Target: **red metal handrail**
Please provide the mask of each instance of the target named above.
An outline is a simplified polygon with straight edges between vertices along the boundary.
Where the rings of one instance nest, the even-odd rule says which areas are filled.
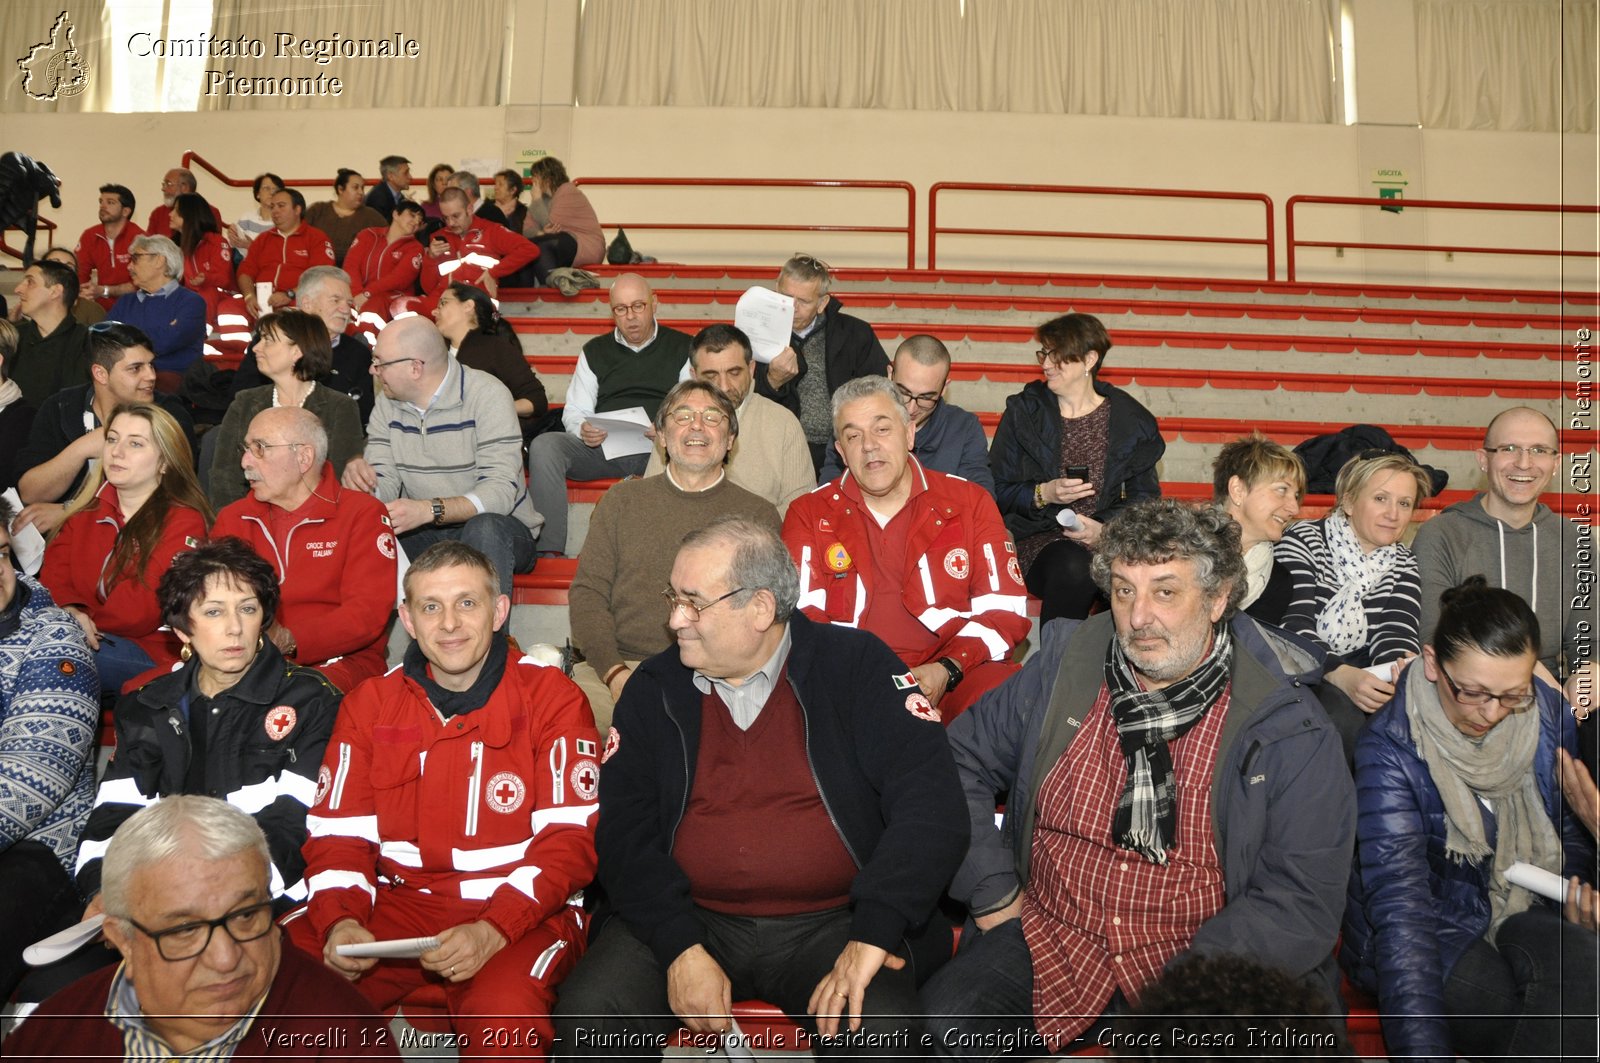
[[[37,240],[36,245],[35,259],[41,258],[47,251],[54,248],[53,238],[54,232],[58,227],[54,222],[42,216],[37,219],[36,234],[41,233],[45,234],[45,251],[37,251]],[[0,252],[15,258],[21,263],[23,256],[23,248],[14,248],[4,241],[4,233],[12,229],[0,229]],[[22,230],[18,227],[15,231],[21,234]],[[23,244],[27,239],[23,237]]]
[[[213,164],[192,150],[187,150],[182,157],[181,166],[186,169],[198,165],[226,186],[249,188],[254,185],[254,178],[244,179],[237,179],[229,177]],[[336,183],[334,178],[309,178],[307,179],[285,179],[286,185],[294,187],[331,187]],[[480,187],[493,184],[493,177],[479,177]],[[381,180],[381,174],[376,179]]]
[[[1275,241],[1274,204],[1270,197],[1262,193],[1224,192],[1183,189],[1165,189],[1064,185],[1043,185],[977,182],[937,182],[928,191],[928,269],[937,269],[937,240],[940,233],[952,235],[1021,236],[1262,246],[1266,249],[1266,280],[1275,280]],[[1261,203],[1264,209],[1264,234],[1263,238],[1174,235],[1168,234],[1011,229],[939,227],[937,205],[939,192],[948,191],[1011,192],[1119,196],[1225,201],[1247,201]]]
[[[1534,204],[1482,201],[1433,200],[1301,195],[1294,195],[1286,201],[1285,222],[1287,282],[1296,281],[1296,252],[1298,247],[1343,248],[1374,250],[1455,252],[1523,256],[1600,258],[1600,251],[1440,244],[1413,244],[1353,241],[1321,241],[1301,240],[1296,238],[1296,208],[1301,204],[1469,210],[1482,210],[1511,213],[1599,214],[1600,207],[1562,204]]]
[[[880,189],[903,191],[907,199],[906,222],[903,226],[818,225],[738,223],[630,222],[604,221],[603,227],[642,230],[784,232],[839,232],[904,234],[906,241],[906,269],[915,269],[916,190],[909,182],[874,180],[719,178],[636,178],[586,177],[573,180],[578,186],[680,187],[706,188],[711,187],[743,188]]]

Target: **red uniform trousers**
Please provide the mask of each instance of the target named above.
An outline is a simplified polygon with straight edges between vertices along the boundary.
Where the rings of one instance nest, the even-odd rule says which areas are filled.
[[[557,999],[556,987],[576,965],[588,942],[582,910],[566,904],[557,913],[496,954],[469,980],[454,983],[423,969],[417,959],[381,959],[353,984],[380,1012],[403,1001],[415,991],[427,986],[443,992],[453,1031],[467,1039],[458,1049],[460,1059],[548,1058],[555,1031],[549,1014]],[[391,887],[382,889],[365,926],[378,940],[434,935],[448,927],[474,921],[482,909],[482,903]],[[323,946],[309,920],[298,912],[285,923],[292,943],[303,951],[320,959]]]

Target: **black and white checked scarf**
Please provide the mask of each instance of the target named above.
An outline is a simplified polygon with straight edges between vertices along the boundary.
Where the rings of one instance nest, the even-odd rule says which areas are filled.
[[[1189,675],[1162,689],[1142,689],[1118,639],[1112,640],[1104,671],[1110,697],[1110,711],[1127,765],[1127,780],[1114,813],[1111,832],[1115,842],[1144,856],[1150,862],[1164,866],[1176,832],[1176,796],[1174,770],[1169,743],[1187,732],[1219,698],[1230,678],[1232,650],[1231,634],[1225,620],[1214,625],[1211,653]]]

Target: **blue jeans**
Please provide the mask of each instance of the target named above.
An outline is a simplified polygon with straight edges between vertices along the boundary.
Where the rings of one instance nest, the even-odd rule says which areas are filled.
[[[94,653],[102,694],[120,694],[123,684],[152,668],[155,661],[134,641],[124,637],[111,635],[101,632],[100,637],[100,648]]]
[[[1504,921],[1493,944],[1481,938],[1460,958],[1444,983],[1444,1004],[1449,1016],[1452,1049],[1465,1056],[1536,1060],[1596,1057],[1597,936],[1594,932],[1569,923],[1552,908],[1538,905]]]
[[[402,535],[399,540],[409,560],[414,562],[427,548],[441,541],[458,540],[484,553],[494,565],[499,577],[499,593],[511,596],[513,592],[512,582],[514,573],[530,571],[534,567],[536,552],[533,535],[521,521],[503,514],[485,513],[477,515],[461,525],[440,527],[424,526]]]

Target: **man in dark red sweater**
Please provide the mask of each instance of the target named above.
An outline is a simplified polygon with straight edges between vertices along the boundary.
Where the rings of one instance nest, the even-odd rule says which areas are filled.
[[[563,1056],[656,1055],[680,1022],[709,1037],[731,1029],[731,1001],[760,997],[821,1037],[814,1047],[823,1053],[912,1055],[919,1053],[916,984],[949,955],[950,932],[933,912],[969,837],[948,746],[904,666],[876,637],[835,625],[813,623],[795,610],[798,576],[781,540],[768,527],[730,516],[689,534],[677,554],[666,595],[675,646],[643,663],[624,687],[605,746],[597,842],[600,881],[614,913],[562,991],[556,1018]]]
[[[7,1060],[79,1058],[167,1059],[188,1055],[208,1059],[281,1055],[299,1058],[397,1058],[386,1023],[351,986],[310,958],[282,945],[282,933],[273,921],[267,841],[251,816],[214,797],[171,796],[134,814],[117,831],[104,858],[100,903],[106,916],[104,936],[123,956],[122,964],[85,976],[48,1000],[4,1043]]]

